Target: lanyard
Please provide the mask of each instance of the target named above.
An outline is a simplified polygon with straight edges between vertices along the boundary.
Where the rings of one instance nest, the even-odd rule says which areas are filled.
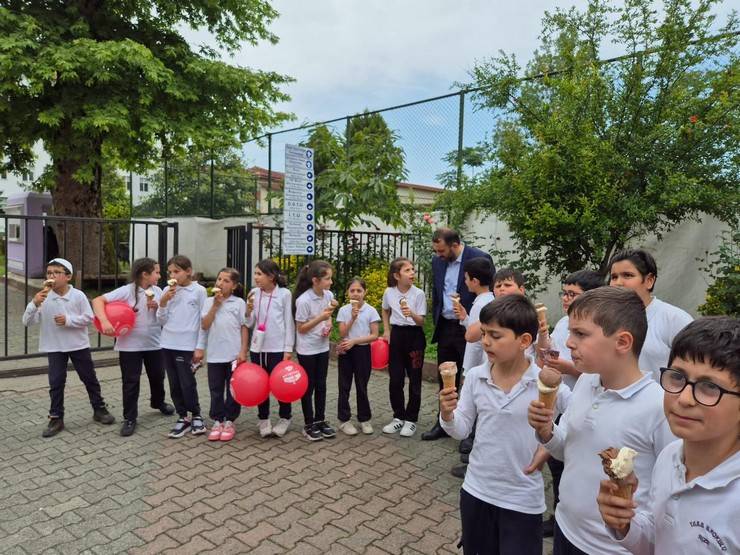
[[[268,304],[266,310],[265,318],[261,326],[259,323],[259,317],[260,313],[261,303],[263,292],[264,291],[260,290],[260,297],[259,302],[257,307],[256,322],[257,326],[257,330],[265,331],[270,308],[274,293],[274,289],[271,293],[269,297]]]

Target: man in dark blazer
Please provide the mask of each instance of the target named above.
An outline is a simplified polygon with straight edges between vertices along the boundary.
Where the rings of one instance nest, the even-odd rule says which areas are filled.
[[[476,296],[466,288],[462,267],[467,260],[481,257],[486,258],[493,263],[490,255],[479,249],[462,244],[458,232],[448,228],[439,228],[433,232],[432,240],[435,256],[432,261],[432,313],[434,324],[433,343],[437,343],[437,363],[454,360],[457,364],[456,385],[459,389],[460,380],[466,343],[465,338],[465,328],[461,326],[452,309],[452,294],[456,293],[460,295],[460,302],[469,313]],[[421,440],[434,440],[448,436],[436,420],[434,426],[421,436]],[[442,388],[442,379],[438,376],[439,387]]]

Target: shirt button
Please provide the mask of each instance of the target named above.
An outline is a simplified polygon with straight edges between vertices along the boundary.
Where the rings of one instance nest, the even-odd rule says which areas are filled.
[[[679,499],[679,495],[673,495],[672,498],[673,500],[677,500]]]
[[[595,402],[592,406],[593,409],[598,409],[598,404],[596,403]]]

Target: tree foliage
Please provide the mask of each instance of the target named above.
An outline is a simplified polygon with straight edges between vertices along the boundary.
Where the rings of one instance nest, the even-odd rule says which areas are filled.
[[[352,118],[344,135],[334,133],[322,125],[313,129],[303,146],[314,148],[317,198],[317,216],[320,221],[334,221],[341,230],[349,230],[360,224],[370,224],[369,216],[377,217],[386,224],[399,225],[401,221],[401,203],[398,196],[397,184],[405,179],[406,174],[403,149],[396,144],[398,137],[388,126],[381,115],[365,113]]]
[[[649,0],[591,0],[583,13],[573,9],[546,14],[543,22],[542,43],[525,71],[536,78],[520,79],[522,69],[513,56],[504,54],[475,66],[476,103],[500,114],[486,152],[489,165],[481,179],[462,189],[456,197],[465,210],[478,209],[496,214],[510,228],[522,266],[540,268],[557,275],[589,266],[604,271],[612,252],[653,233],[660,236],[684,220],[699,219],[704,212],[736,225],[740,211],[740,124],[740,69],[737,47],[739,25],[734,13],[718,32],[711,9],[718,0],[670,0],[663,3],[659,13]],[[628,54],[611,63],[599,62],[605,48],[614,46]]]
[[[161,151],[176,152],[189,142],[206,148],[229,146],[283,120],[286,115],[275,112],[272,105],[287,98],[278,87],[290,80],[282,75],[233,66],[217,59],[221,52],[233,54],[242,43],[254,44],[261,39],[277,41],[266,27],[277,15],[266,0],[183,1],[149,0],[134,2],[21,2],[14,0],[0,0],[0,153],[6,169],[21,170],[32,163],[32,144],[41,139],[52,160],[54,205],[58,214],[101,216],[100,188],[104,159],[119,161],[124,169],[144,172],[161,158]],[[191,48],[179,30],[184,27],[208,30],[218,46]]]

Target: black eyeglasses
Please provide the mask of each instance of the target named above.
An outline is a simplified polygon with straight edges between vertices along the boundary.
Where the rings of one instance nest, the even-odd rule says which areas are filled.
[[[686,375],[682,372],[678,370],[670,368],[660,368],[660,386],[667,392],[673,394],[680,394],[688,384],[692,386],[692,393],[696,402],[702,405],[710,407],[718,404],[724,394],[740,396],[740,393],[728,390],[708,380],[689,381]]]

